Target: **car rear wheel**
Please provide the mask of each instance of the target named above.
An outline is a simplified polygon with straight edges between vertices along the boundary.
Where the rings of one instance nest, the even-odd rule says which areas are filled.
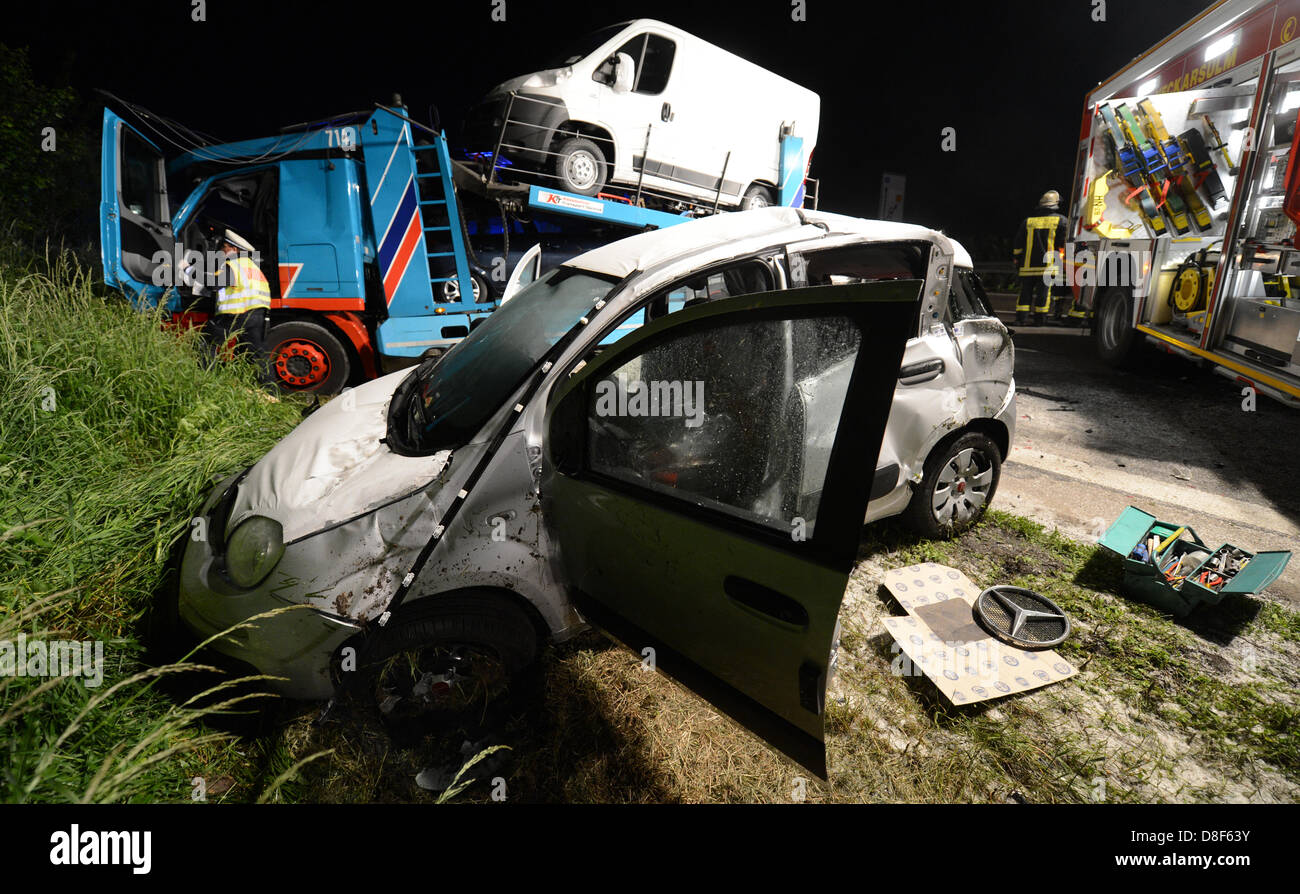
[[[283,391],[308,391],[331,394],[341,391],[348,383],[351,373],[350,357],[341,339],[330,330],[316,323],[300,320],[291,320],[271,327],[267,339],[271,377]]]
[[[929,537],[950,537],[968,529],[982,517],[993,498],[1000,479],[1001,451],[990,438],[980,432],[968,432],[933,453],[926,463],[922,480],[914,492],[903,520],[917,532]]]

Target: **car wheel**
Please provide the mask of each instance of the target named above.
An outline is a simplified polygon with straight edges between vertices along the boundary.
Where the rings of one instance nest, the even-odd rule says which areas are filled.
[[[933,453],[926,463],[922,480],[914,492],[904,516],[906,523],[919,533],[929,537],[949,537],[966,530],[981,518],[992,500],[1000,479],[1001,451],[991,439],[979,432],[968,432]]]
[[[1098,296],[1093,331],[1098,356],[1108,364],[1121,367],[1131,365],[1137,358],[1142,343],[1131,321],[1128,295],[1116,287],[1104,291]]]
[[[563,190],[587,196],[597,195],[607,182],[607,162],[603,151],[590,138],[569,138],[559,145],[556,151],[555,172]]]
[[[351,375],[351,360],[342,340],[324,326],[309,321],[293,320],[271,326],[267,339],[271,377],[283,391],[307,391],[329,394],[337,393],[347,384]]]
[[[369,692],[386,723],[397,724],[456,716],[479,710],[506,694],[511,680],[534,662],[539,648],[537,631],[524,611],[502,595],[490,592],[446,597],[428,597],[429,606],[413,605],[409,615],[386,633],[375,657],[360,669]]]
[[[749,210],[768,207],[776,203],[772,191],[767,187],[760,184],[751,184],[745,192],[741,200],[740,210]]]

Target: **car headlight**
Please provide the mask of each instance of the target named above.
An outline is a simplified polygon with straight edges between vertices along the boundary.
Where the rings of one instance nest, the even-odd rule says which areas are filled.
[[[284,547],[282,525],[275,520],[260,516],[254,516],[241,523],[228,540],[226,554],[226,570],[232,582],[243,588],[254,588],[267,577],[283,555]]]

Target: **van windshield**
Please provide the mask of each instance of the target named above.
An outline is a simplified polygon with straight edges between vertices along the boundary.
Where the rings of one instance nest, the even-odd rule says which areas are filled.
[[[551,55],[542,70],[561,68],[578,62],[593,52],[613,36],[626,28],[628,23],[623,23],[609,26],[570,41]]]
[[[425,361],[397,387],[390,405],[387,438],[398,453],[425,454],[466,444],[510,396],[550,348],[615,287],[616,279],[560,266],[522,289],[439,360]]]

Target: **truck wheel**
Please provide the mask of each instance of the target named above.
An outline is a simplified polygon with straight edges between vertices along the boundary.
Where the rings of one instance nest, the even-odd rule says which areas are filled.
[[[566,191],[589,196],[597,194],[606,185],[608,172],[605,155],[594,141],[580,137],[567,139],[558,146],[555,164],[555,172],[559,179],[561,188]]]
[[[776,203],[772,191],[767,187],[756,183],[749,186],[741,199],[740,210],[748,210],[772,206]]]
[[[284,391],[308,391],[330,394],[338,393],[348,383],[351,373],[350,357],[342,341],[330,330],[317,323],[300,320],[291,320],[271,327],[267,340],[272,379]]]
[[[374,658],[358,669],[386,721],[392,723],[480,710],[484,705],[502,696],[509,687],[510,680],[532,665],[539,651],[538,633],[527,615],[507,597],[491,592],[471,592],[460,595],[427,598],[428,607],[412,606],[409,615],[388,633]]]
[[[1108,364],[1120,367],[1130,365],[1136,358],[1141,342],[1131,322],[1129,297],[1122,289],[1112,288],[1104,291],[1098,296],[1093,330],[1098,356]]]
[[[923,477],[903,515],[903,522],[923,536],[934,538],[950,537],[969,528],[981,518],[995,494],[1000,479],[1001,451],[991,439],[979,432],[969,432],[933,452],[925,464]]]

